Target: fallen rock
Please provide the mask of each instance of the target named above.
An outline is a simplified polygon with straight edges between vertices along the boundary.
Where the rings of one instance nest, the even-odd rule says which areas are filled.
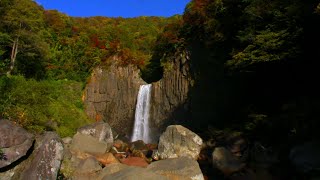
[[[78,129],[78,132],[82,134],[91,136],[99,140],[100,141],[102,141],[112,145],[113,143],[113,137],[112,130],[108,123],[106,123],[101,121],[99,122],[98,122],[85,126]]]
[[[147,167],[149,165],[145,159],[138,157],[130,157],[126,158],[120,159],[121,163],[125,164],[129,166],[145,167]]]
[[[117,139],[118,140],[115,140],[113,144],[113,148],[116,148],[116,152],[124,152],[129,151],[129,145],[121,140]]]
[[[134,167],[130,166],[125,168],[124,168],[119,171],[115,173],[113,173],[104,177],[103,176],[103,180],[170,180],[166,177],[147,170],[144,168],[138,167]]]
[[[136,141],[135,141],[131,143],[130,143],[129,147],[130,145],[130,149],[131,151],[138,150],[142,150],[140,151],[147,150],[149,149],[147,145],[148,144],[145,144],[142,140],[138,140]]]
[[[102,155],[98,155],[94,157],[99,161],[99,162],[105,166],[109,164],[120,163],[118,159],[114,157],[115,156],[111,153],[106,153]]]
[[[45,132],[39,139],[39,141],[37,138],[37,144],[34,152],[33,153],[31,158],[33,158],[31,162],[28,166],[22,173],[20,179],[24,180],[37,179],[55,180],[57,179],[57,175],[60,168],[62,157],[63,159],[63,146],[62,141],[58,135],[54,132]]]
[[[147,168],[147,170],[149,170],[158,174],[168,177],[169,179],[180,180],[188,180],[186,179],[195,180],[204,180],[204,178],[200,168],[198,162],[190,158],[186,157],[178,157],[180,158],[175,158],[158,161],[151,163]]]
[[[201,149],[202,144],[202,140],[199,136],[188,129],[180,125],[170,125],[172,126],[168,126],[166,130],[160,137],[158,148],[158,151],[153,155],[154,157],[152,158],[156,159],[155,156],[157,156],[161,159],[174,158],[181,157],[185,156],[190,157],[196,161],[198,157]]]
[[[109,164],[105,166],[102,170],[103,171],[98,172],[100,173],[98,174],[96,179],[99,180],[103,179],[104,177],[120,171],[120,170],[130,167],[124,164],[119,163],[117,164]]]
[[[66,144],[71,144],[72,142],[72,138],[70,137],[66,137],[62,139],[63,143]]]
[[[102,168],[99,163],[95,158],[91,157],[88,158],[82,161],[77,168],[74,173],[72,178],[70,178],[76,180],[81,179],[95,179],[96,173],[97,173],[102,170]]]
[[[74,154],[88,153],[91,154],[103,154],[107,152],[112,148],[113,144],[113,139],[111,127],[106,123],[102,122],[96,122],[96,123],[79,128],[77,133],[74,135],[70,149],[70,151]]]
[[[75,153],[76,154],[86,153],[95,154],[103,154],[107,152],[110,148],[110,146],[108,143],[101,141],[100,141],[94,137],[92,137],[92,136],[79,133],[76,133],[73,138],[73,141],[70,148],[71,152]]]
[[[27,154],[28,150],[30,149],[33,144],[34,140],[34,136],[21,127],[20,127],[16,125],[11,121],[7,120],[0,120],[0,152],[0,168],[6,167],[7,166],[16,161]]]

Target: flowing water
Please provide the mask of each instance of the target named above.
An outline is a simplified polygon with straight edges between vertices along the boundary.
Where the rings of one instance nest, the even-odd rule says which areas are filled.
[[[142,140],[146,143],[150,143],[149,120],[150,103],[151,91],[151,84],[146,84],[148,85],[142,85],[140,86],[138,95],[135,113],[135,120],[132,138],[132,142],[138,140]]]

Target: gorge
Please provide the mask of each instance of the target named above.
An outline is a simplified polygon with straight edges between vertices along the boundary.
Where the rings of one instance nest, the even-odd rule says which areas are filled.
[[[320,7],[319,0],[266,1],[258,0],[193,0],[186,6],[184,14],[166,18],[160,17],[115,18],[103,17],[82,18],[69,16],[54,10],[46,10],[33,0],[1,0],[0,8],[0,119],[7,119],[6,123],[23,127],[35,136],[27,140],[28,147],[24,150],[40,147],[29,142],[42,142],[37,135],[50,131],[57,132],[50,138],[66,137],[66,147],[73,144],[76,149],[113,153],[117,158],[128,160],[132,156],[142,158],[144,164],[164,158],[179,156],[174,152],[170,152],[178,141],[184,148],[176,148],[183,151],[197,147],[194,159],[206,165],[202,171],[207,173],[229,175],[230,169],[240,176],[244,174],[242,167],[254,174],[261,172],[268,174],[270,179],[307,179],[313,176],[319,176],[319,161],[317,157],[320,135],[319,126],[320,100],[318,82],[318,72],[319,46],[313,46],[320,42]],[[4,161],[10,155],[14,160],[21,157],[8,153],[6,143],[0,143],[0,159]],[[186,128],[200,136],[204,143],[185,143],[197,137],[190,134],[185,137]],[[100,142],[97,132],[107,130],[111,140]],[[213,161],[230,160],[217,165],[219,172],[213,172]],[[86,127],[90,130],[82,131],[79,127],[97,122],[97,127]],[[13,147],[17,146],[14,137],[9,137]],[[12,132],[6,128],[2,133]],[[84,158],[81,151],[77,156]],[[135,151],[138,144],[141,149]],[[82,144],[95,145],[86,147]]]

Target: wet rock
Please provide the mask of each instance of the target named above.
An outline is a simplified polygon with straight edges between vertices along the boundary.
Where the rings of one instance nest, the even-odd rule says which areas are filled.
[[[148,146],[141,140],[137,140],[139,141],[135,141],[131,143],[130,143],[129,147],[130,145],[130,149],[131,151],[136,150],[148,150]]]

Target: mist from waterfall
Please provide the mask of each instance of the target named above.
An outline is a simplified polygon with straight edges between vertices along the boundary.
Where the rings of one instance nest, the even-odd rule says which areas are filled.
[[[151,89],[152,85],[150,84],[146,84],[148,85],[142,85],[140,86],[138,95],[135,113],[135,119],[133,133],[131,141],[143,140],[146,143],[150,143],[149,121],[150,101],[151,93]]]

